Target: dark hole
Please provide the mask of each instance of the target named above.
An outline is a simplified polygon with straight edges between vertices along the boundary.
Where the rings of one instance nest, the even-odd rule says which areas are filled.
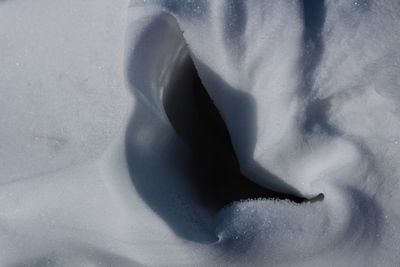
[[[265,198],[286,199],[298,203],[309,200],[292,195],[275,192],[260,186],[247,178],[241,173],[239,163],[232,145],[229,133],[225,124],[218,111],[203,85],[191,60],[188,56],[180,68],[174,72],[169,86],[165,89],[163,102],[166,113],[172,125],[177,133],[190,148],[193,156],[195,174],[190,177],[192,185],[203,203],[208,207],[216,211],[232,202],[247,199]],[[321,199],[322,194],[314,200]]]

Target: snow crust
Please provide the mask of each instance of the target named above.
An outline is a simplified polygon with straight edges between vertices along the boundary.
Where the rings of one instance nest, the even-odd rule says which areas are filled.
[[[400,52],[400,4],[394,0],[259,1],[153,0],[88,1],[10,0],[0,2],[0,120],[2,128],[0,132],[0,266],[363,266],[397,266],[400,262],[399,153],[400,119]],[[226,124],[243,173],[254,182],[277,191],[312,198],[323,192],[324,200],[299,204],[268,199],[246,200],[230,204],[216,214],[209,211],[194,194],[190,184],[189,149],[175,132],[166,115],[163,104],[164,92],[176,86],[192,86],[185,79],[185,67],[189,56],[193,61],[200,77]]]

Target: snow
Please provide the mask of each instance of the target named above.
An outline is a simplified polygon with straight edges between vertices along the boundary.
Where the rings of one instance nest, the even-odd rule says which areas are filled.
[[[0,124],[0,266],[7,266],[391,266],[400,265],[400,228],[399,188],[400,133],[399,86],[400,4],[394,0],[259,1],[163,0],[137,0],[37,1],[9,0],[0,2]],[[190,150],[170,123],[164,106],[165,94],[177,87],[191,89],[189,58],[193,61],[200,78],[227,125],[242,171],[250,180],[270,189],[311,199],[322,193],[324,197],[298,204],[286,200],[250,199],[233,202],[217,212],[212,211],[199,199],[190,183],[193,173]]]

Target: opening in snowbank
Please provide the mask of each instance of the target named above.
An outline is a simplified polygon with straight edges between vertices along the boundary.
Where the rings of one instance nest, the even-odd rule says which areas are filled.
[[[182,48],[183,63],[173,67],[171,73],[171,79],[164,89],[163,104],[169,120],[177,133],[190,148],[195,160],[195,175],[188,178],[206,205],[218,210],[232,202],[248,199],[266,198],[287,199],[298,203],[307,200],[301,197],[272,191],[253,182],[241,173],[240,166],[227,128],[222,118],[203,85],[188,52]]]
[[[152,19],[134,46],[128,68],[128,77],[135,94],[139,98],[130,127],[127,133],[127,156],[135,187],[149,205],[169,223],[176,226],[176,231],[187,238],[202,242],[210,241],[186,236],[184,228],[191,228],[183,222],[197,224],[200,228],[213,222],[214,215],[232,202],[251,199],[282,199],[300,203],[308,200],[298,195],[278,192],[260,186],[243,175],[240,169],[240,164],[225,123],[203,85],[191,58],[189,50],[183,38],[180,28],[174,19],[165,14]],[[256,115],[252,109],[253,105],[252,97],[233,89],[227,93],[227,99],[249,103],[247,111],[241,112],[242,120],[250,123],[244,126],[251,136],[253,130],[251,123]],[[323,200],[322,194],[312,200]],[[263,171],[267,177],[273,175]],[[211,71],[207,75],[213,79]],[[205,66],[201,66],[204,73]],[[248,141],[252,140],[250,135]],[[163,157],[168,158],[167,162]]]

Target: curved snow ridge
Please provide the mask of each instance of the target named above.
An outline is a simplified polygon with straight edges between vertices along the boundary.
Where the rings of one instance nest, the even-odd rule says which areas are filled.
[[[330,192],[325,198],[323,202],[300,204],[295,205],[286,201],[259,200],[236,203],[222,211],[218,216],[216,231],[220,239],[219,244],[229,254],[243,265],[251,258],[257,262],[271,262],[277,264],[295,264],[310,258],[318,258],[334,252],[338,255],[345,254],[349,251],[353,251],[356,257],[363,261],[365,257],[369,257],[380,244],[379,236],[381,219],[380,208],[371,198],[356,190],[349,188]]]

